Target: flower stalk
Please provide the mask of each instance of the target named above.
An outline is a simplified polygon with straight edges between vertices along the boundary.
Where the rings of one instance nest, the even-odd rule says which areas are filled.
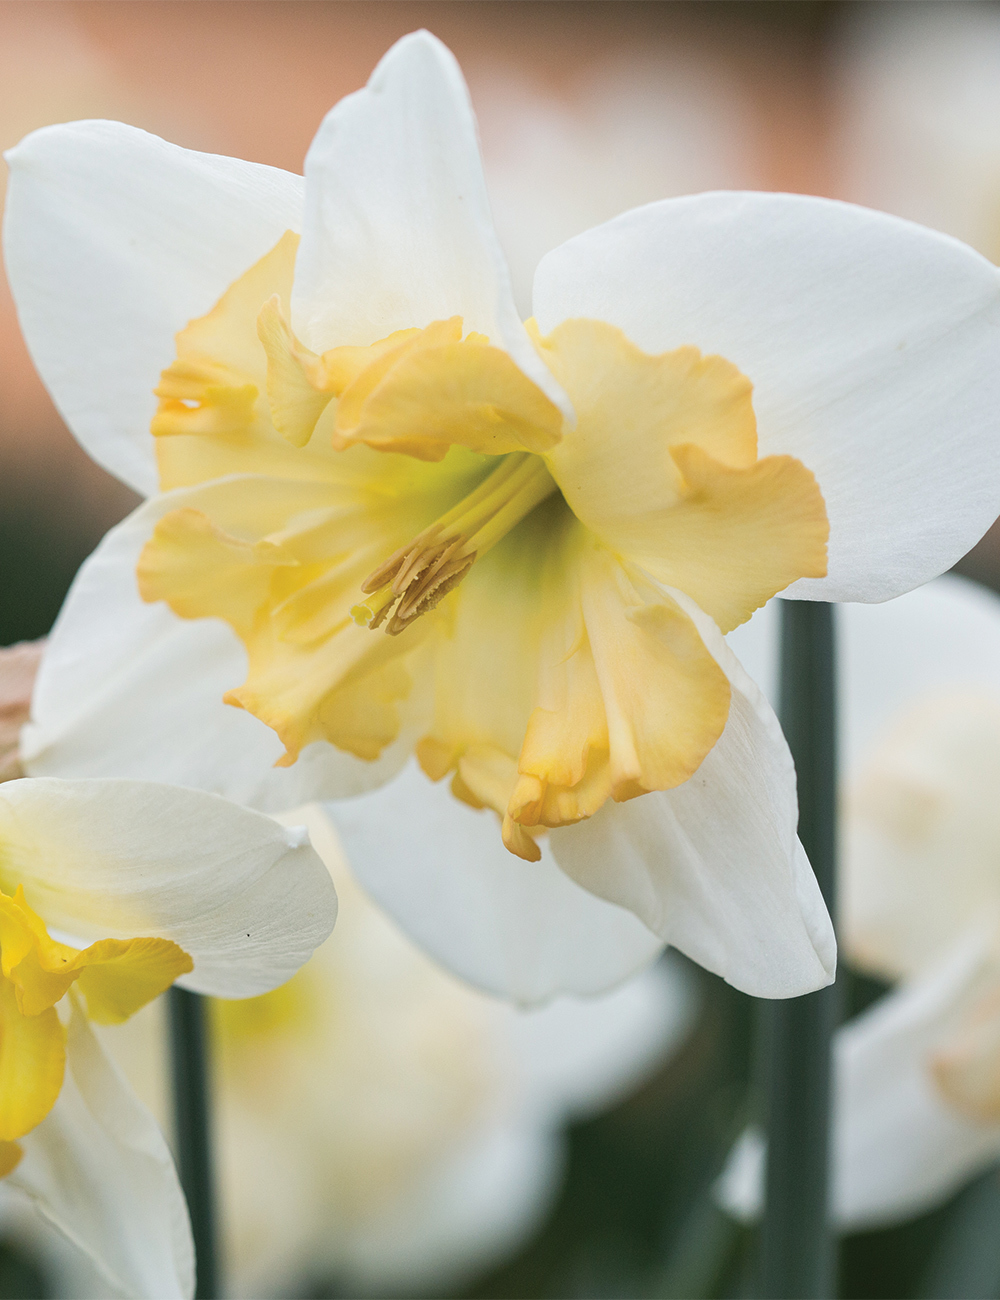
[[[835,1294],[835,1250],[829,1215],[829,1185],[831,1085],[831,1042],[838,1011],[836,983],[802,997],[763,1003],[761,1013],[765,1067],[765,1117],[767,1136],[766,1198],[760,1245],[761,1296],[819,1300]],[[813,866],[828,909],[833,916],[836,839],[836,715],[833,605],[808,601],[782,601],[780,719],[795,763],[799,802],[799,836]]]
[[[179,1176],[188,1206],[195,1249],[196,1273],[195,1300],[213,1300],[220,1294],[216,1228],[214,1173],[212,1159],[208,1030],[205,999],[199,994],[174,986],[169,991],[169,1013],[176,1156]]]

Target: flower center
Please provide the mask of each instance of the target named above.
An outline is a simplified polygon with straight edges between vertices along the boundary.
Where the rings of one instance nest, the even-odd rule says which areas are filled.
[[[541,457],[528,453],[513,453],[502,458],[497,467],[477,488],[415,538],[395,552],[366,579],[361,589],[372,598],[353,607],[351,613],[357,623],[375,630],[384,624],[386,633],[396,636],[417,618],[433,609],[447,593],[459,584],[478,557],[488,551],[539,504],[558,489]]]

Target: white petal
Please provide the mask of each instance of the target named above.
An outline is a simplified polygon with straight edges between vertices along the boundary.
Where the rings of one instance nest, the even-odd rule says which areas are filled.
[[[579,888],[557,868],[543,839],[540,863],[521,862],[503,848],[495,815],[486,811],[476,812],[454,799],[446,785],[433,785],[412,763],[387,787],[357,799],[326,805],[359,882],[417,943],[448,968],[479,987],[530,1006],[563,993],[593,994],[613,987],[650,962],[663,944],[631,914]]]
[[[157,403],[151,392],[175,355],[173,335],[193,317],[206,313],[229,285],[302,219],[302,179],[280,170],[239,160],[189,151],[119,122],[89,121],[46,127],[31,134],[6,155],[11,169],[4,226],[6,267],[30,353],[63,418],[95,460],[143,494],[154,492],[158,480],[149,425]]]
[[[929,1056],[947,1030],[979,957],[976,941],[957,948],[948,961],[919,981],[902,986],[839,1031],[836,1038],[836,1113],[833,1155],[835,1217],[844,1230],[868,1229],[922,1213],[947,1198],[970,1177],[1000,1157],[1000,1125],[973,1122],[948,1106],[934,1087],[927,1065]],[[759,1214],[765,1149],[760,1134],[750,1130],[735,1147],[717,1190],[718,1199],[736,1216],[747,1220]]]
[[[183,620],[162,603],[145,604],[138,595],[135,573],[139,555],[159,515],[194,499],[183,489],[149,501],[109,533],[80,570],[49,639],[35,686],[31,721],[21,734],[24,767],[32,776],[111,776],[160,781],[204,789],[269,812],[297,807],[312,799],[355,794],[387,780],[402,766],[410,746],[407,736],[388,749],[378,761],[368,764],[321,741],[309,746],[291,768],[274,767],[284,748],[271,729],[250,714],[222,702],[223,694],[244,681],[248,666],[243,645],[228,626],[216,619]]]
[[[760,454],[790,453],[816,473],[830,517],[829,577],[796,582],[789,593],[807,599],[881,601],[910,589],[948,568],[978,540],[997,516],[1000,446],[994,426],[1000,391],[996,338],[1000,320],[1000,272],[982,257],[951,239],[891,217],[831,201],[792,195],[716,193],[666,201],[640,208],[570,241],[544,258],[535,277],[535,311],[544,332],[566,317],[607,319],[651,353],[691,345],[729,358],[753,381]]]
[[[794,997],[832,982],[837,953],[832,926],[812,870],[796,837],[797,808],[793,762],[773,711],[710,621],[678,592],[670,592],[696,621],[701,635],[732,683],[732,704],[725,731],[694,776],[674,790],[647,794],[618,805],[609,802],[590,820],[552,833],[552,849],[563,870],[596,894],[629,908],[664,940],[743,991],[759,997]]]
[[[306,157],[306,206],[292,302],[294,325],[306,342],[317,351],[343,344],[369,344],[395,331],[461,315],[466,329],[482,332],[508,351],[523,371],[571,416],[571,408],[524,332],[513,300],[510,276],[493,224],[483,175],[474,115],[461,71],[449,50],[429,32],[419,30],[396,43],[377,66],[366,88],[342,100],[326,117]]]
[[[284,983],[333,929],[337,901],[329,874],[302,828],[283,828],[269,818],[209,794],[139,781],[95,780],[68,781],[29,778],[0,785],[0,880],[7,894],[23,883],[27,899],[49,925],[79,940],[156,936],[173,939],[192,956],[196,969],[178,982],[191,989],[224,997],[250,997]]]
[[[855,796],[847,801],[842,841],[839,895],[844,936],[859,962],[892,977],[922,968],[988,907],[1000,907],[1000,883],[994,866],[1000,831],[991,794],[1000,778],[1000,599],[977,584],[949,575],[883,605],[845,605],[836,610],[839,716],[838,747]],[[779,602],[772,602],[727,638],[759,680],[776,692]],[[881,791],[866,803],[865,790]]]
[[[151,1114],[139,1101],[101,1047],[81,1011],[75,1006],[68,1029],[66,1076],[59,1099],[47,1118],[21,1141],[25,1156],[7,1181],[30,1199],[40,1213],[82,1254],[100,1277],[102,1288],[97,1294],[131,1300],[185,1300],[194,1292],[194,1256],[187,1211],[167,1145]]]

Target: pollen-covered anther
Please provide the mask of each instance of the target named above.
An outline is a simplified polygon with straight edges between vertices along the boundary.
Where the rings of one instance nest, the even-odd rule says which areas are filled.
[[[455,507],[386,560],[362,583],[362,591],[373,598],[352,608],[353,617],[373,630],[385,623],[385,632],[396,636],[420,616],[430,611],[463,580],[477,558],[500,540],[556,488],[542,458],[522,453],[504,456],[481,484]]]
[[[468,539],[463,536],[440,538],[440,529],[435,528],[398,551],[370,575],[362,586],[364,592],[376,597],[367,604],[375,607],[368,625],[373,631],[385,622],[387,634],[397,635],[418,617],[434,608],[446,594],[459,584],[476,559],[476,552],[466,550]]]

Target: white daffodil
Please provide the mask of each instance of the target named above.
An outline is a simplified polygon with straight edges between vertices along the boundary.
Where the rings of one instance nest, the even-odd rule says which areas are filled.
[[[259,999],[216,1004],[215,1115],[227,1285],[231,1293],[252,1296],[284,1294],[334,1278],[353,1294],[455,1290],[468,1276],[512,1251],[537,1223],[559,1188],[565,1121],[594,1113],[633,1087],[682,1040],[693,1021],[697,1000],[681,966],[656,966],[603,999],[561,1000],[529,1013],[472,990],[425,957],[355,885],[329,823],[316,807],[291,814],[308,822],[313,843],[330,867],[340,901],[336,933],[289,984]],[[156,1114],[166,1109],[164,1035],[158,1003],[127,1024],[104,1032],[103,1041]]]
[[[943,579],[882,609],[845,609],[842,691],[845,698],[849,783],[844,822],[844,868],[841,880],[844,943],[851,961],[899,986],[837,1032],[833,1199],[838,1219],[845,1228],[871,1227],[924,1211],[1000,1156],[1000,819],[995,793],[1000,776],[1000,603],[996,596],[959,579]],[[763,1143],[753,1134],[745,1136],[731,1160],[720,1191],[725,1204],[744,1217],[758,1210]]]
[[[109,535],[78,577],[42,667],[24,750],[28,771],[154,775],[275,809],[380,787],[417,756],[389,787],[334,810],[363,883],[430,950],[472,980],[525,1000],[613,985],[668,941],[748,992],[792,996],[830,981],[836,957],[831,926],[797,837],[793,766],[773,713],[721,637],[781,589],[804,598],[882,601],[930,578],[968,549],[997,515],[1000,273],[962,244],[878,214],[800,195],[713,194],[649,204],[568,242],[541,260],[529,323],[519,321],[490,217],[467,92],[454,59],[433,37],[419,32],[393,47],[364,89],[331,110],[308,153],[304,177],[186,151],[116,123],[82,123],[39,130],[12,152],[5,253],[23,327],[36,363],[67,420],[92,455],[152,499]]]
[[[88,1022],[121,1023],[172,983],[224,997],[251,996],[273,988],[293,975],[330,931],[337,911],[333,886],[303,827],[289,829],[216,796],[137,781],[21,779],[0,784],[0,1168],[6,1194],[25,1196],[77,1251],[95,1294],[135,1297],[188,1296],[193,1291],[193,1255],[186,1211],[169,1153],[154,1120],[107,1059]]]

